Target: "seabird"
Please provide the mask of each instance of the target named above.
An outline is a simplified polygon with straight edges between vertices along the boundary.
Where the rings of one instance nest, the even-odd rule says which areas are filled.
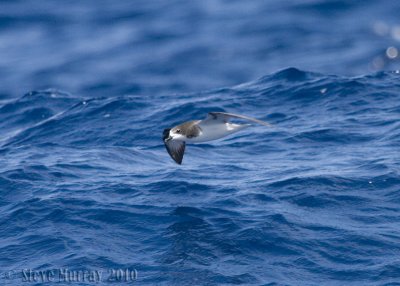
[[[243,119],[267,126],[272,126],[266,122],[246,116],[236,114],[221,112],[209,112],[207,116],[204,120],[194,120],[183,123],[172,128],[164,129],[163,134],[163,140],[166,148],[169,154],[176,163],[181,164],[183,159],[186,143],[201,143],[218,139],[239,131],[247,127],[251,126],[251,124],[235,124],[228,121],[232,118]]]

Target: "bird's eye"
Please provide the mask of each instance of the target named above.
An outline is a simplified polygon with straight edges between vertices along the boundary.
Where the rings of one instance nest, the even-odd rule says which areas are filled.
[[[180,133],[181,131],[182,130],[178,129],[177,128],[176,133]]]

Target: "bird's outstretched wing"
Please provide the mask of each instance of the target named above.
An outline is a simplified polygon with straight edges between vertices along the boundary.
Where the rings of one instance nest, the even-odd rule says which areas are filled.
[[[229,113],[221,112],[209,112],[206,118],[206,119],[203,120],[207,122],[216,121],[221,121],[225,123],[229,121],[231,118],[235,118],[242,119],[250,121],[266,126],[272,127],[272,125],[266,122],[253,118],[247,116]]]
[[[176,163],[181,164],[183,159],[185,148],[186,143],[184,141],[170,140],[166,142],[164,141],[165,146],[168,152],[171,157]]]

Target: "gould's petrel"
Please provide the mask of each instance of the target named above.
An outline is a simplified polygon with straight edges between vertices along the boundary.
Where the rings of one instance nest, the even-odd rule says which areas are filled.
[[[186,122],[172,128],[164,129],[163,134],[163,140],[169,154],[176,163],[181,164],[184,154],[186,143],[200,143],[218,139],[239,131],[251,125],[249,124],[237,124],[228,122],[232,118],[242,119],[258,123],[267,126],[272,126],[266,122],[245,116],[230,113],[218,112],[209,112],[207,116],[204,120],[195,120]]]

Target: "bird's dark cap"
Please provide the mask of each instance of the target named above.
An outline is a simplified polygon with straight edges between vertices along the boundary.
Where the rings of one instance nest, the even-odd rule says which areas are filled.
[[[166,139],[170,137],[170,130],[171,130],[169,127],[168,129],[164,129],[163,134],[163,139],[165,142]]]

